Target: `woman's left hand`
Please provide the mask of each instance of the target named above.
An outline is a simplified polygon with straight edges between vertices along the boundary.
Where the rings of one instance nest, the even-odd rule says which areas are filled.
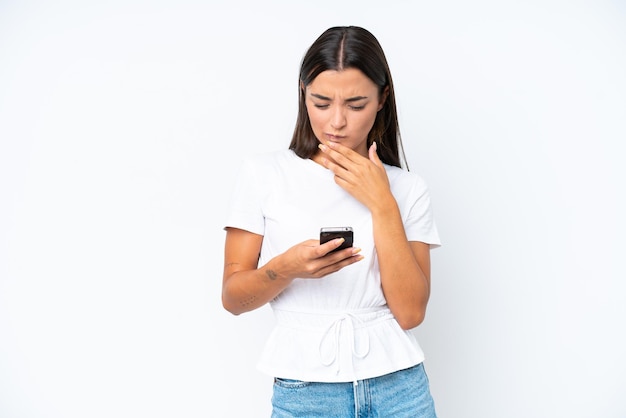
[[[386,171],[382,162],[377,155],[375,141],[368,150],[369,159],[364,157],[350,148],[335,142],[329,142],[325,144],[320,144],[319,148],[322,152],[324,157],[321,161],[324,166],[335,174],[335,182],[371,210],[384,201],[385,196],[392,196]]]
[[[330,142],[319,147],[322,152],[322,157],[319,161],[335,174],[335,182],[367,207],[372,212],[373,234],[381,277],[381,285],[387,304],[401,327],[406,330],[416,327],[423,321],[430,293],[430,264],[429,245],[422,242],[408,242],[399,208],[392,193],[384,165],[377,155],[375,142],[369,149],[367,158],[347,147],[337,143]]]

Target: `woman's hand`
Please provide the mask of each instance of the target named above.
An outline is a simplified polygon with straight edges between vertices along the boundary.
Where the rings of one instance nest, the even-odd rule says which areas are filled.
[[[342,144],[330,142],[319,146],[322,153],[321,163],[334,173],[336,183],[367,207],[372,215],[374,241],[381,275],[381,286],[388,305],[402,329],[411,329],[423,322],[430,293],[430,263],[429,246],[421,242],[408,242],[399,208],[391,190],[385,168],[376,153],[376,143],[372,144],[368,151],[368,159]]]
[[[343,238],[339,238],[320,245],[319,240],[308,240],[289,248],[286,252],[281,255],[283,267],[282,274],[292,278],[320,278],[337,271],[364,258],[358,254],[361,249],[352,247],[332,252],[344,242]]]
[[[364,157],[350,148],[335,142],[330,141],[326,144],[320,144],[319,148],[324,156],[320,162],[335,175],[335,182],[372,211],[382,204],[386,204],[389,198],[393,199],[390,189],[389,182],[384,165],[377,155],[375,141],[368,150],[369,159]]]
[[[253,310],[264,305],[279,294],[296,278],[318,279],[363,259],[358,248],[348,248],[334,252],[330,252],[341,245],[343,239],[336,239],[320,245],[319,240],[308,240],[295,245],[259,268],[258,263],[263,237],[245,230],[227,227],[222,291],[222,302],[224,307],[234,315]]]

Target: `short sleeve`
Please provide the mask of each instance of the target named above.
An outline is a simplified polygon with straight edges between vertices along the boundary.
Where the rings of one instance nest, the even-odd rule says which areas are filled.
[[[434,218],[428,186],[424,180],[419,176],[415,176],[413,185],[410,190],[409,196],[411,196],[407,201],[407,213],[405,219],[405,229],[408,241],[419,241],[429,244],[431,248],[441,247],[441,243],[438,231]]]
[[[230,227],[237,228],[261,235],[264,235],[265,229],[265,225],[262,207],[262,197],[264,193],[263,182],[259,177],[262,171],[257,169],[254,159],[250,158],[246,158],[242,163],[241,167],[234,184],[229,203],[228,210],[224,227]]]

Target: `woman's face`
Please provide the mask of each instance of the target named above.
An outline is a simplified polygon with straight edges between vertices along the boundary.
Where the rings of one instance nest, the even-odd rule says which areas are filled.
[[[384,99],[379,98],[378,87],[358,69],[351,68],[340,71],[328,70],[319,74],[305,89],[305,102],[312,129],[318,140],[322,143],[326,143],[330,141],[337,142],[349,147],[365,157],[368,155],[367,144],[368,135],[374,123],[378,111],[383,107]]]

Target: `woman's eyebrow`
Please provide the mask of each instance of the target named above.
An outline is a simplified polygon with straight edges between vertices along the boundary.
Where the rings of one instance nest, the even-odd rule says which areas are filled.
[[[315,93],[311,93],[311,97],[312,96],[321,100],[329,101],[333,100],[331,98]],[[347,102],[353,102],[369,98],[366,96],[354,96],[356,97],[352,97],[345,100]]]
[[[319,99],[322,100],[330,101],[331,99],[331,98],[318,94],[315,93],[311,93],[311,96]]]

